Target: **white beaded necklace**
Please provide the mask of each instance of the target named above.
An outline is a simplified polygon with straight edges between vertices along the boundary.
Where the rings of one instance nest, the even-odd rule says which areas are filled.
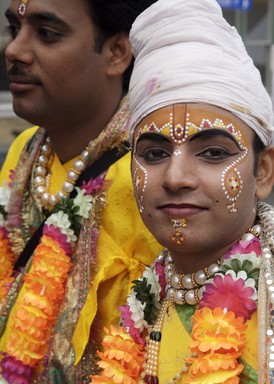
[[[45,142],[41,149],[41,154],[39,155],[34,173],[34,182],[35,194],[41,201],[44,206],[54,206],[58,202],[71,193],[75,187],[77,181],[82,173],[86,168],[88,164],[90,152],[89,145],[85,148],[75,161],[72,166],[67,173],[66,179],[61,188],[57,193],[53,194],[49,193],[48,188],[50,174],[48,166],[52,152],[52,150],[49,137],[48,136]]]

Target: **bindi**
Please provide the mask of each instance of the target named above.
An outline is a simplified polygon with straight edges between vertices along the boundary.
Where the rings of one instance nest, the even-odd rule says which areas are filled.
[[[18,5],[17,12],[18,10],[18,14],[21,18],[25,18],[24,17],[26,13],[29,0],[20,0]]]

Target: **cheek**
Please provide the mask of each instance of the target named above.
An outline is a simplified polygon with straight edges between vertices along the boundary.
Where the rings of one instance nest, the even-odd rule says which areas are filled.
[[[147,186],[148,177],[148,173],[145,167],[141,165],[134,155],[133,157],[132,174],[133,181],[134,191],[138,206],[139,206],[139,210],[141,213],[144,212],[144,206],[145,194]]]

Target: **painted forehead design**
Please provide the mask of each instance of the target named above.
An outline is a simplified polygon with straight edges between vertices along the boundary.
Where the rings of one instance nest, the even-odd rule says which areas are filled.
[[[31,0],[19,0],[18,9],[18,14],[22,19],[25,16],[27,8],[28,2]]]
[[[174,125],[174,116],[173,112],[168,113],[170,114],[165,113],[167,122],[162,124],[158,124],[154,121],[140,125],[137,129],[137,135],[134,142],[136,142],[141,135],[145,133],[156,133],[164,135],[171,139],[175,144],[180,145],[187,141],[190,137],[199,132],[203,130],[212,128],[223,129],[227,131],[234,137],[241,149],[245,149],[246,145],[243,133],[241,132],[240,127],[236,129],[233,123],[225,124],[221,118],[216,117],[212,117],[212,113],[209,113],[209,118],[202,118],[198,123],[194,123],[191,119],[191,114],[187,112],[185,116],[185,124],[183,121],[182,123],[178,122]],[[197,116],[195,116],[195,120],[198,121]]]

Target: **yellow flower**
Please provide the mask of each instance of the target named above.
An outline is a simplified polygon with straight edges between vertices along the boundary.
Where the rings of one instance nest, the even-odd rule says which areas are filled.
[[[191,358],[186,361],[190,364],[192,364],[189,371],[189,376],[187,380],[186,379],[186,384],[192,383],[199,384],[235,384],[239,383],[239,379],[238,375],[242,372],[244,366],[238,363],[237,358],[239,357],[239,353],[232,354],[217,354],[212,354],[201,355],[197,358]]]
[[[211,310],[208,306],[194,312],[193,321],[193,327],[191,336],[194,341],[190,345],[191,352],[202,353],[214,352],[223,353],[233,353],[242,350],[246,343],[247,342],[245,332],[247,325],[243,323],[243,317],[235,318],[235,314],[232,312],[226,312],[221,308],[216,308]]]
[[[123,384],[136,384],[144,361],[144,349],[142,345],[136,344],[132,338],[123,327],[115,328],[114,326],[110,326],[110,330],[105,328],[106,335],[103,340],[104,352],[97,352],[101,360],[98,364],[102,371],[100,376],[91,376],[92,380],[92,383],[110,383],[108,382]]]

